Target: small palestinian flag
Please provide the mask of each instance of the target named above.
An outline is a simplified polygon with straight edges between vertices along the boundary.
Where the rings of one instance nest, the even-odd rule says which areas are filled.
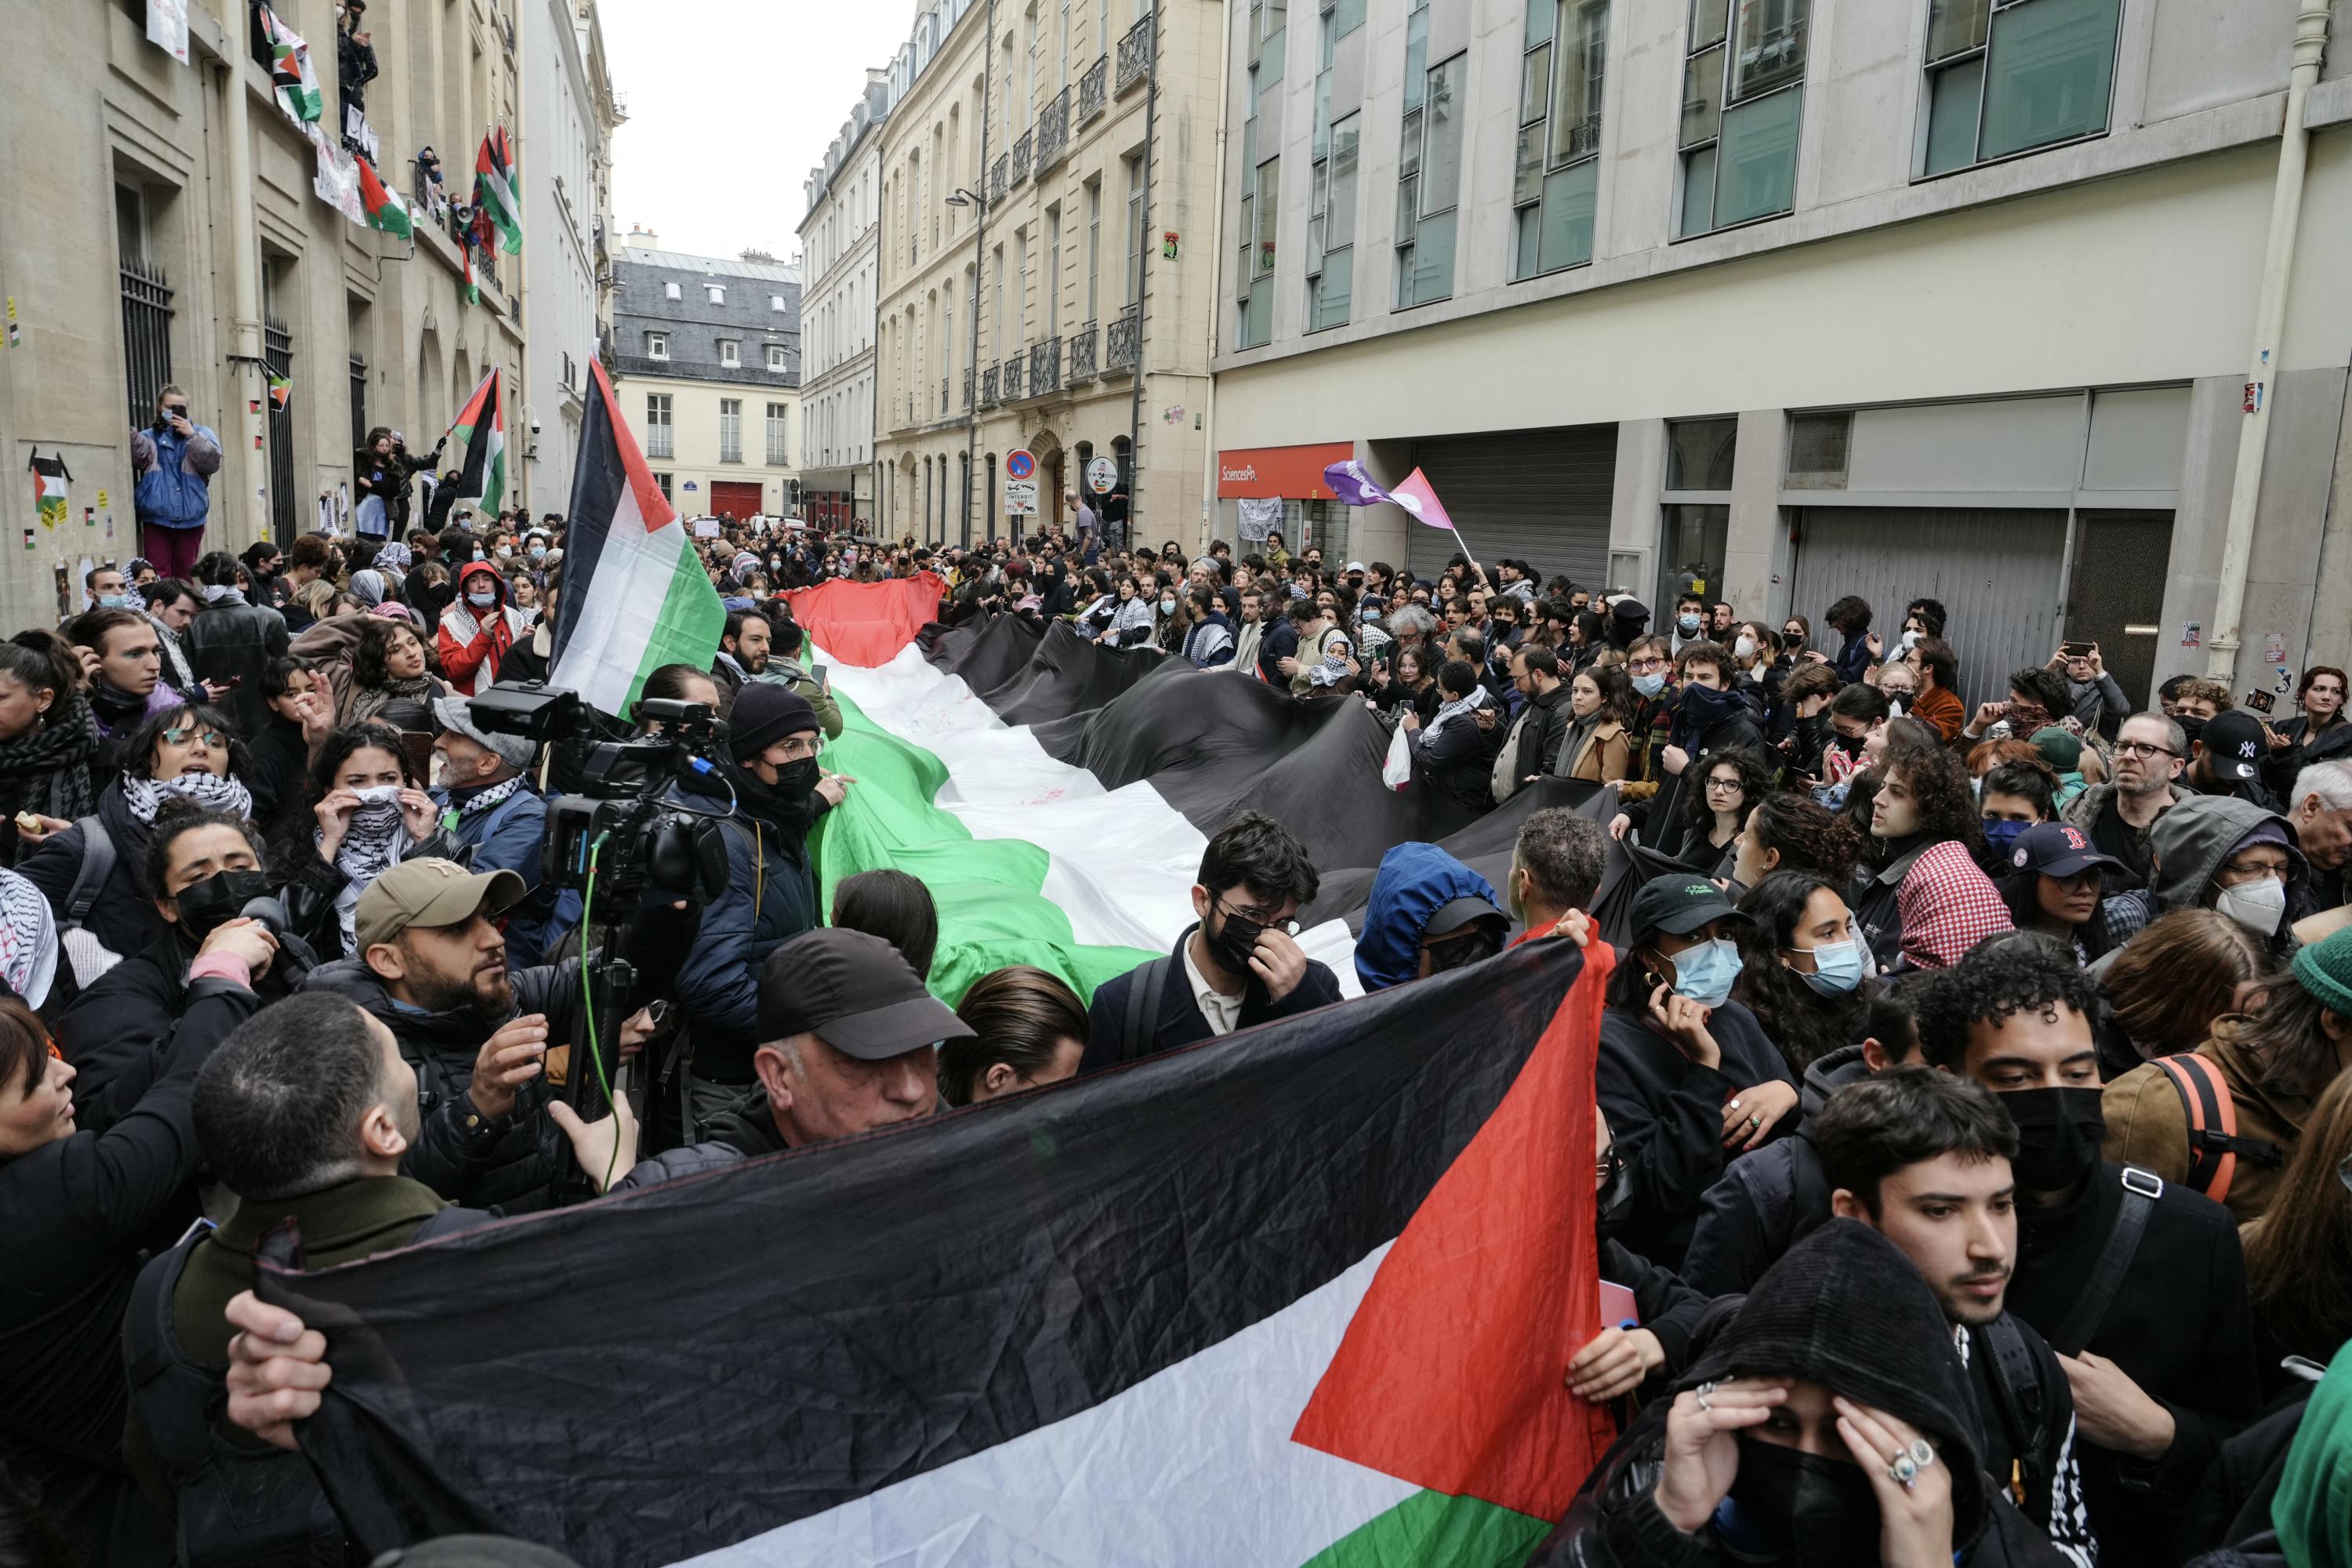
[[[1005,1100],[447,1237],[314,1274],[258,1269],[257,1290],[326,1329],[333,1383],[298,1436],[339,1514],[368,1554],[458,1531],[508,1532],[603,1565],[1009,1563],[1495,1568],[1525,1562],[1612,1437],[1612,1421],[1564,1389],[1561,1369],[1600,1329],[1592,1168],[1594,1054],[1609,950],[1559,941],[1528,943],[1488,962]]]
[[[35,453],[29,462],[37,516],[44,528],[54,529],[68,520],[70,476],[62,456],[44,458]]]
[[[589,356],[592,379],[569,505],[564,546],[564,588],[553,632],[551,681],[574,690],[591,706],[612,715],[627,715],[646,677],[664,665],[683,662],[701,668],[723,629],[726,612],[702,567],[684,524],[664,497],[623,417],[601,362]]]
[[[501,126],[487,133],[478,152],[473,203],[503,238],[503,248],[509,254],[519,253],[522,245],[520,182],[507,132]]]
[[[451,434],[467,445],[467,456],[457,493],[459,498],[479,500],[482,510],[495,514],[502,507],[507,481],[506,448],[499,372],[494,367],[476,388],[452,426]]]
[[[413,228],[409,210],[404,199],[383,184],[375,169],[366,158],[359,157],[357,163],[360,195],[371,227],[404,238],[412,237]]]
[[[292,384],[289,375],[268,374],[268,395],[272,411],[276,413],[284,413],[289,408]]]
[[[463,260],[464,283],[467,303],[478,305],[480,301],[479,285],[473,261],[474,245],[468,240],[460,245]]]
[[[320,121],[323,111],[323,98],[311,64],[308,44],[278,17],[271,7],[262,5],[257,18],[268,33],[271,59],[271,76],[282,106],[292,118],[304,123]]]

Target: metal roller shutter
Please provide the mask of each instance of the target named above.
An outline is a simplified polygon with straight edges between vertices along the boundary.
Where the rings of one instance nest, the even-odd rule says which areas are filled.
[[[1542,580],[1563,573],[1580,584],[1598,584],[1605,578],[1616,462],[1617,427],[1605,425],[1419,439],[1413,457],[1480,562],[1491,570],[1498,558],[1507,556],[1528,561]],[[1434,580],[1458,547],[1452,534],[1413,523],[1409,531],[1409,565],[1416,575]]]
[[[2006,700],[2008,674],[2018,667],[2044,664],[2057,644],[2066,515],[2062,510],[1808,508],[1799,513],[1791,606],[1824,633],[1824,651],[1834,653],[1837,638],[1822,626],[1821,615],[1833,600],[1857,594],[1874,608],[1873,626],[1892,647],[1899,635],[1903,608],[1914,597],[1942,600],[1949,617],[1944,634],[1960,660],[1960,693],[1971,712],[1979,702]]]

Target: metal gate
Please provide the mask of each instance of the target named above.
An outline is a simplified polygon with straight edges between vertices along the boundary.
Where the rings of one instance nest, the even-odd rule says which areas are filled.
[[[1904,606],[1915,597],[1937,597],[1948,611],[1945,635],[1960,660],[1960,694],[1971,711],[1979,702],[2005,700],[2009,672],[2023,666],[2045,664],[2057,646],[2066,520],[2063,510],[1806,508],[1795,515],[1796,548],[1791,607],[1824,633],[1824,651],[1834,654],[1836,638],[1822,626],[1822,614],[1834,600],[1850,594],[1861,595],[1874,610],[1873,628],[1893,647],[1899,637]]]
[[[280,400],[267,386],[263,393],[268,401],[267,439],[268,447],[270,514],[274,542],[282,549],[291,547],[298,531],[294,487],[293,424],[290,396]],[[268,377],[290,381],[291,361],[290,330],[286,322],[273,316],[265,316],[265,365]]]
[[[1616,463],[1617,426],[1605,425],[1422,439],[1414,444],[1413,461],[1421,467],[1473,555],[1491,571],[1499,556],[1525,559],[1542,581],[1563,573],[1580,584],[1598,584],[1605,578]],[[1408,564],[1416,575],[1434,580],[1459,546],[1454,533],[1409,523]]]
[[[125,363],[130,428],[136,430],[150,426],[155,416],[158,394],[172,379],[170,328],[172,293],[161,265],[126,254],[120,264],[120,288],[124,333]]]

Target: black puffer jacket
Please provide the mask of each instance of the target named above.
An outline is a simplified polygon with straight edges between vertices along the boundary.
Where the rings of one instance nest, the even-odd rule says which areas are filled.
[[[110,952],[127,956],[143,952],[167,939],[171,929],[144,891],[142,869],[152,837],[152,825],[131,815],[119,775],[104,789],[94,814],[111,842],[116,858],[110,873],[101,885],[84,927]],[[64,920],[71,889],[84,862],[86,837],[79,824],[50,837],[15,868],[43,892],[60,921]]]
[[[1927,1437],[1951,1477],[1956,1568],[2003,1568],[2011,1564],[2062,1566],[2067,1561],[2021,1518],[1980,1469],[1974,1402],[1941,1310],[1911,1262],[1890,1243],[1856,1221],[1833,1221],[1800,1243],[1771,1270],[1677,1384],[1677,1390],[1749,1374],[1800,1376],[1906,1422]],[[1597,1465],[1560,1524],[1530,1560],[1531,1568],[1716,1568],[1734,1563],[1834,1568],[1817,1554],[1753,1547],[1734,1557],[1718,1531],[1735,1521],[1753,1542],[1786,1536],[1785,1523],[1752,1505],[1726,1504],[1693,1534],[1680,1531],[1656,1506],[1669,1402],[1653,1404]]]
[[[1681,1274],[1691,1287],[1712,1297],[1748,1291],[1787,1250],[1829,1218],[1831,1193],[1808,1129],[1833,1093],[1870,1075],[1860,1045],[1833,1051],[1808,1066],[1801,1083],[1800,1110],[1803,1121],[1795,1133],[1733,1160],[1705,1194]]]

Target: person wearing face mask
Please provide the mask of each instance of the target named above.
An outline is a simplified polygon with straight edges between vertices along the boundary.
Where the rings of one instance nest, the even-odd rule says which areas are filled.
[[[1748,919],[1738,928],[1742,968],[1733,995],[1748,1008],[1795,1073],[1803,1074],[1818,1060],[1857,1043],[1866,1032],[1870,1003],[1878,989],[1868,952],[1856,934],[1850,912],[1838,889],[1823,877],[1791,868],[1769,874],[1741,897],[1738,910]]]
[[[1707,627],[1707,606],[1704,595],[1685,592],[1677,597],[1670,652],[1678,658],[1685,647],[1697,642],[1709,640]]]
[[[2003,761],[1989,768],[1977,782],[1981,826],[1989,850],[1997,868],[2006,868],[2018,838],[2032,826],[2052,821],[2055,818],[2055,781],[2036,756],[2033,760]],[[2019,742],[1987,743],[2013,749]]]
[[[2297,951],[2287,976],[2273,983],[2243,1012],[2216,1017],[2209,1037],[2187,1057],[2158,1058],[2110,1081],[2103,1102],[2106,1157],[2146,1166],[2166,1179],[2223,1202],[2243,1222],[2264,1213],[2287,1159],[2298,1145],[2314,1104],[2352,1061],[2352,930]],[[2215,1113],[2203,1110],[2210,1094]],[[2218,1113],[2226,1097],[2227,1120]]]
[[[1637,832],[1643,844],[1670,854],[1681,842],[1685,812],[1705,807],[1688,804],[1686,796],[1702,796],[1712,763],[1723,753],[1738,748],[1762,754],[1765,745],[1757,709],[1735,686],[1736,668],[1728,653],[1717,644],[1699,642],[1684,647],[1675,661],[1678,678],[1665,745],[1656,752],[1658,792],[1646,803],[1635,802],[1609,823],[1612,836],[1622,839],[1629,831]]]
[[[530,632],[530,617],[509,605],[508,588],[497,567],[488,563],[474,563],[458,569],[457,599],[440,616],[436,643],[443,674],[457,692],[476,696],[495,683],[507,650]]]
[[[2170,910],[2184,908],[2214,909],[2238,921],[2261,941],[2275,961],[2284,962],[2299,944],[2286,916],[2310,875],[2287,819],[2248,802],[2222,796],[2193,796],[2174,805],[2155,821],[2147,838],[2151,867],[2148,885],[2125,895],[2141,905],[2142,925]]]
[[[1750,1011],[1731,997],[1742,962],[1729,931],[1748,920],[1712,883],[1686,872],[1656,878],[1641,886],[1631,905],[1632,945],[1611,975],[1601,1032],[1597,1079],[1599,1098],[1634,1177],[1637,1212],[1625,1231],[1626,1243],[1663,1268],[1677,1268],[1688,1246],[1702,1195],[1731,1159],[1793,1128],[1800,1097],[1793,1072]]]
[[[140,875],[168,934],[119,963],[52,1013],[53,1029],[78,1073],[76,1092],[79,1125],[101,1132],[131,1111],[149,1086],[156,1066],[187,1006],[192,984],[189,970],[206,939],[224,924],[244,917],[249,903],[278,899],[279,881],[270,874],[258,831],[237,815],[175,799],[160,811]],[[244,979],[264,1004],[291,995],[317,959],[307,944],[284,928],[282,902],[268,915],[279,922],[274,957]]]
[[[1180,936],[1171,952],[1104,983],[1096,992],[1088,1011],[1088,1036],[1080,1071],[1092,1072],[1339,1001],[1339,983],[1328,966],[1307,957],[1296,940],[1297,910],[1315,899],[1321,883],[1305,847],[1288,829],[1262,813],[1244,812],[1220,830],[1205,847],[1191,898],[1198,920]]]
[[[2013,837],[2007,854],[2011,869],[2000,881],[2001,893],[2018,930],[2040,932],[2065,943],[2085,965],[2119,947],[2141,927],[2146,907],[2133,899],[2105,897],[2104,877],[2121,866],[2111,857],[2099,853],[2080,828],[2063,823],[2044,822],[2030,826]]]
[[[2105,1125],[2093,1031],[2098,992],[2064,946],[2045,937],[2023,934],[1989,944],[1926,984],[1916,1002],[1923,1051],[1930,1063],[1990,1088],[2016,1123],[2017,1262],[2007,1300],[2011,1310],[2039,1331],[2059,1355],[2071,1386],[2082,1442],[2084,1503],[2105,1561],[2132,1563],[2168,1562],[2181,1504],[2226,1438],[2252,1419],[2257,1405],[2252,1317],[2236,1223],[2221,1205],[2151,1171],[2102,1158]]]
[[[1839,1220],[1811,1235],[1766,1276],[1675,1384],[1673,1398],[1651,1403],[1596,1466],[1559,1525],[1530,1558],[1530,1568],[1729,1568],[1740,1564],[1781,1568],[2008,1568],[2065,1563],[1985,1475],[1974,1398],[1933,1295],[1902,1251],[1859,1222]]]
[[[725,777],[695,774],[673,787],[673,797],[705,809],[725,810],[731,795],[734,814],[720,825],[729,867],[728,890],[704,910],[698,935],[678,975],[677,999],[695,1041],[688,1099],[696,1126],[705,1126],[753,1087],[760,967],[777,946],[821,923],[810,838],[819,816],[845,798],[851,776],[828,774],[820,762],[825,744],[818,716],[808,700],[783,687],[755,681],[746,684],[733,704]]]

